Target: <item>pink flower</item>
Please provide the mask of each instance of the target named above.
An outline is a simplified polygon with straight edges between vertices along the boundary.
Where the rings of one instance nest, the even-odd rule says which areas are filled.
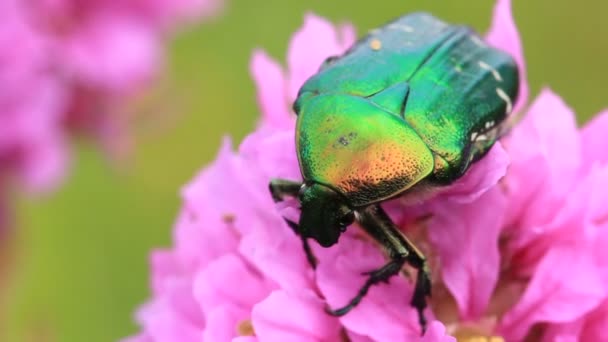
[[[288,201],[275,206],[266,189],[270,178],[300,179],[294,143],[294,117],[289,108],[298,88],[326,57],[344,51],[355,40],[351,26],[337,28],[314,15],[306,15],[304,27],[295,34],[289,47],[287,72],[260,50],[254,53],[251,69],[258,88],[258,99],[263,115],[258,129],[246,138],[235,153],[226,140],[217,159],[183,190],[184,205],[175,226],[175,247],[152,254],[152,278],[153,298],[136,315],[144,330],[129,341],[428,341],[472,341],[491,336],[508,341],[573,339],[602,340],[608,305],[608,227],[605,188],[608,182],[607,143],[601,134],[608,128],[607,111],[579,132],[576,128],[571,110],[549,90],[544,90],[529,108],[521,123],[483,159],[474,165],[463,178],[440,193],[417,204],[398,199],[385,203],[385,208],[400,227],[423,250],[430,260],[434,285],[428,316],[431,324],[422,338],[415,311],[409,305],[413,283],[405,277],[394,277],[389,283],[372,287],[362,302],[347,315],[337,318],[325,314],[324,306],[339,307],[352,298],[366,279],[360,273],[380,267],[385,259],[380,250],[356,229],[348,229],[337,245],[327,249],[311,243],[320,264],[314,272],[308,265],[300,241],[281,218],[297,216],[297,203]],[[523,54],[508,0],[498,0],[487,42],[512,54],[522,69],[522,93],[515,107],[520,111],[528,99]]]
[[[61,85],[47,73],[48,67],[44,51],[47,42],[28,26],[25,14],[19,10],[19,2],[8,0],[0,3],[0,18],[3,24],[0,28],[0,109],[0,182],[0,188],[6,187],[7,178],[16,178],[29,189],[47,188],[53,185],[64,172],[66,157],[61,131],[61,125],[64,95]]]
[[[7,192],[24,188],[35,193],[55,187],[65,175],[69,158],[67,143],[72,133],[83,133],[94,136],[109,148],[121,148],[118,144],[126,139],[123,104],[147,86],[162,67],[162,47],[167,32],[185,19],[210,14],[220,8],[220,0],[137,0],[133,1],[77,0],[1,0],[0,6],[0,140],[0,197],[4,197]]]
[[[71,130],[93,135],[110,147],[120,148],[124,146],[113,146],[125,129],[124,111],[121,107],[127,100],[142,90],[155,79],[163,64],[163,47],[167,34],[185,20],[214,15],[221,7],[221,0],[148,0],[118,1],[88,0],[84,1],[68,0],[34,0],[21,5],[37,34],[48,41],[47,62],[68,93],[64,120]]]

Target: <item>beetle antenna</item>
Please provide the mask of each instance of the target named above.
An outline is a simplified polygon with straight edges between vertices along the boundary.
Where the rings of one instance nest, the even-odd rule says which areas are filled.
[[[301,234],[300,230],[300,226],[294,222],[288,219],[284,218],[289,227],[300,237],[306,256],[308,263],[310,264],[313,269],[315,269],[318,262],[317,258],[314,255],[306,237]]]

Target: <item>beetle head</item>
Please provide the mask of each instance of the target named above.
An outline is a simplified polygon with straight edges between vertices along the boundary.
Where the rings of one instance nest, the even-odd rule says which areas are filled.
[[[345,231],[347,227],[355,221],[355,212],[349,206],[345,197],[332,189],[326,186],[316,183],[305,185],[300,192],[299,198],[301,203],[301,213],[299,225],[300,233],[303,237],[315,239],[321,246],[328,247],[336,243],[341,233]]]

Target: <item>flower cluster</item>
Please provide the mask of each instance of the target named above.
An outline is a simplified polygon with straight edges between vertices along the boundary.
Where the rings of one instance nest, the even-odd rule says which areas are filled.
[[[188,17],[209,15],[219,10],[220,0],[137,0],[133,1],[77,0],[1,0],[0,7],[0,114],[0,193],[4,194],[12,181],[29,190],[40,191],[54,186],[65,173],[68,156],[66,144],[67,135],[75,132],[93,135],[107,145],[116,142],[120,124],[119,105],[139,91],[151,80],[159,69],[162,57],[162,44],[167,32]]]
[[[153,298],[136,315],[144,331],[127,341],[415,341],[509,341],[608,340],[608,300],[608,208],[603,184],[608,186],[608,151],[602,132],[608,128],[608,111],[602,114],[581,130],[577,129],[574,115],[559,97],[546,88],[524,112],[528,94],[522,50],[508,0],[498,0],[486,42],[515,56],[522,73],[521,93],[515,108],[524,119],[461,179],[434,198],[414,206],[395,200],[384,204],[392,219],[422,248],[432,264],[434,288],[428,315],[433,318],[425,335],[421,337],[416,313],[408,304],[413,291],[411,281],[403,277],[395,277],[388,283],[373,287],[357,308],[339,319],[325,314],[324,307],[340,307],[353,297],[366,278],[361,274],[385,263],[381,251],[356,229],[349,229],[334,247],[325,249],[311,243],[319,264],[315,272],[309,267],[299,241],[281,217],[298,214],[293,201],[276,206],[269,197],[267,184],[271,178],[301,179],[294,147],[294,117],[289,108],[299,86],[314,73],[325,57],[341,53],[355,40],[352,26],[335,27],[321,18],[307,14],[303,28],[294,35],[288,50],[287,72],[260,50],[254,53],[251,67],[263,115],[259,128],[246,138],[235,153],[227,139],[215,162],[201,172],[182,192],[184,204],[175,226],[174,248],[154,252],[151,257]]]

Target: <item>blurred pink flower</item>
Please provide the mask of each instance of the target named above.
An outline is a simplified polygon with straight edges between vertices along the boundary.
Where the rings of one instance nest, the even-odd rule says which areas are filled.
[[[92,135],[108,147],[120,140],[121,126],[126,120],[121,117],[124,103],[145,88],[160,70],[163,54],[162,47],[167,31],[182,23],[184,19],[210,15],[221,7],[221,0],[136,0],[132,1],[78,0],[1,0],[0,5],[0,127],[0,196],[19,187],[35,192],[47,190],[57,185],[66,172],[69,154],[67,144],[70,134],[81,133]]]
[[[14,177],[27,188],[31,190],[48,188],[56,182],[64,172],[66,160],[65,148],[61,131],[61,119],[63,107],[64,92],[60,84],[47,73],[48,67],[44,51],[47,42],[29,27],[22,12],[18,10],[18,2],[8,0],[0,3],[0,19],[3,23],[0,27],[0,109],[0,173],[0,187],[6,191],[8,179]]]
[[[33,0],[22,4],[21,8],[38,35],[42,36],[48,41],[46,54],[54,75],[67,90],[66,109],[63,122],[71,129],[93,135],[109,146],[116,144],[117,136],[122,133],[125,120],[120,118],[123,103],[152,82],[163,66],[163,49],[168,33],[187,21],[216,14],[221,8],[223,0],[134,0],[128,1],[80,0]]]
[[[528,109],[524,119],[502,143],[497,143],[488,156],[473,166],[466,176],[433,198],[414,204],[397,199],[384,204],[393,219],[430,259],[434,284],[428,332],[421,338],[415,310],[408,306],[413,284],[404,277],[396,277],[389,283],[373,287],[357,308],[339,319],[325,314],[324,306],[338,307],[351,299],[365,280],[361,273],[378,267],[384,260],[382,252],[355,229],[349,229],[335,247],[324,249],[313,243],[312,247],[320,262],[315,272],[309,267],[299,241],[281,217],[297,215],[296,204],[288,201],[275,206],[268,193],[267,184],[271,178],[301,179],[294,147],[294,117],[289,108],[299,86],[314,73],[325,57],[344,51],[355,39],[351,26],[336,28],[323,19],[307,14],[304,25],[291,39],[286,72],[262,51],[254,52],[251,67],[263,116],[259,128],[246,138],[235,153],[226,140],[217,159],[183,190],[184,205],[175,226],[174,248],[152,253],[152,299],[136,315],[144,331],[126,341],[428,341],[472,341],[492,337],[508,341],[573,339],[602,340],[608,305],[608,258],[608,212],[602,184],[608,182],[608,150],[602,134],[608,127],[608,111],[578,132],[572,112],[549,90],[544,90]],[[498,0],[487,42],[514,55],[522,70],[522,93],[515,107],[521,111],[528,99],[523,52],[508,0]]]

